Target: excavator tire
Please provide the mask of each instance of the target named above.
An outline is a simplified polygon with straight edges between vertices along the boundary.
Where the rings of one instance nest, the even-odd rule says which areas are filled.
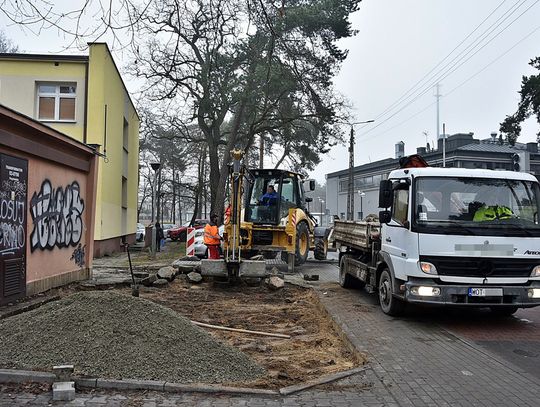
[[[309,230],[307,224],[304,222],[300,222],[296,227],[296,239],[295,262],[295,266],[303,265],[306,261],[309,253],[309,241],[310,243],[309,234]]]
[[[324,238],[316,238],[315,241],[314,255],[315,259],[320,260],[326,260],[327,258],[327,243]]]

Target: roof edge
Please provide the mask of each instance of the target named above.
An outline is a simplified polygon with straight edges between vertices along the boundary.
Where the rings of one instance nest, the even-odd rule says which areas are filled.
[[[73,55],[51,54],[36,54],[14,53],[0,53],[0,59],[7,60],[25,60],[48,61],[78,62],[81,63],[88,62],[89,58],[87,55]]]
[[[125,84],[125,82],[118,67],[109,47],[107,43],[108,42],[87,42],[88,46],[95,45],[103,45],[105,46],[108,53],[111,57],[112,62],[115,69],[119,77],[123,87],[136,114],[139,121],[140,123],[141,119],[141,118],[134,103],[130,93]]]

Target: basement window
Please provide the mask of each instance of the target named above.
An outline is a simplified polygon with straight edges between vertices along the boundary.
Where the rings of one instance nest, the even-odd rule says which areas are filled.
[[[72,83],[54,84],[56,83],[42,83],[37,85],[37,105],[38,119],[42,121],[51,121],[74,122],[75,118],[76,84]]]

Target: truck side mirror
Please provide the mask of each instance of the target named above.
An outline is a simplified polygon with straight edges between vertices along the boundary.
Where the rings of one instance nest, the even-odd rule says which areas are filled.
[[[379,207],[382,208],[388,208],[392,206],[393,196],[392,180],[383,180],[380,182],[379,197]]]
[[[387,210],[383,211],[380,211],[379,214],[379,222],[382,224],[388,224],[391,220],[391,212]]]
[[[316,183],[314,179],[310,179],[309,182],[309,187],[310,191],[314,191],[316,187]]]

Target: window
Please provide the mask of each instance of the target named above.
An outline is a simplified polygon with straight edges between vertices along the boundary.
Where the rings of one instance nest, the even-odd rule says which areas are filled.
[[[501,235],[510,233],[514,235],[527,236],[540,236],[540,227],[538,221],[538,214],[540,206],[540,190],[537,183],[523,180],[488,178],[453,178],[421,177],[416,180],[416,212],[413,217],[422,230],[430,229],[437,233],[443,224],[450,235],[452,231],[458,234],[494,234]]]
[[[63,121],[75,121],[75,108],[76,88],[76,84],[38,84],[37,101],[38,120]]]
[[[401,225],[404,225],[407,220],[408,210],[408,199],[409,193],[408,189],[399,189],[394,192],[394,201],[392,209],[392,218]]]

